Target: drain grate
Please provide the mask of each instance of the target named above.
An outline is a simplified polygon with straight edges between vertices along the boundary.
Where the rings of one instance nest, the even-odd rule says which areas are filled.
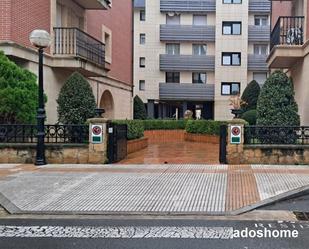
[[[309,212],[294,212],[295,215],[298,220],[303,221],[309,221]]]

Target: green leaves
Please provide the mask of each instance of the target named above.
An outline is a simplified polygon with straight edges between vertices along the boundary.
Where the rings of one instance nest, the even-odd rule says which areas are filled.
[[[247,104],[243,105],[242,106],[242,110],[245,111],[252,110],[257,108],[257,104],[258,98],[260,94],[260,87],[258,83],[254,80],[248,84],[243,93],[241,99]]]
[[[298,107],[296,102],[293,95],[295,95],[292,81],[288,78],[286,74],[280,71],[275,71],[267,80],[264,85],[262,89],[258,100],[257,107],[257,124],[260,125],[287,126],[300,126],[300,118],[298,114]]]
[[[140,97],[136,95],[134,98],[134,119],[145,120],[147,117],[145,106],[143,102],[140,98]]]
[[[69,78],[65,83],[60,91],[59,96],[57,100],[58,106],[57,110],[58,112],[58,119],[60,123],[69,124],[83,124],[90,118],[95,117],[95,112],[96,104],[94,95],[90,86],[86,79],[79,73],[75,71]]]
[[[35,123],[36,117],[36,113],[38,97],[38,87],[36,81],[36,76],[29,71],[21,68],[11,61],[0,51],[0,123]]]

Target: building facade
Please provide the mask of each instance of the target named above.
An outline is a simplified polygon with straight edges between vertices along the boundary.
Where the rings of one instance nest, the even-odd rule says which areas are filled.
[[[138,95],[146,105],[149,118],[168,118],[177,117],[182,118],[186,110],[191,110],[196,118],[223,120],[230,119],[232,116],[229,104],[231,95],[242,93],[248,83],[254,79],[263,85],[269,72],[266,62],[269,49],[271,3],[267,0],[224,0],[220,1],[210,0],[186,0],[134,0],[134,95]]]
[[[309,23],[308,19],[309,15],[309,4],[307,0],[296,0],[292,1],[287,1],[283,2],[279,1],[272,1],[272,17],[273,21],[271,37],[271,51],[267,61],[271,70],[275,70],[279,69],[284,71],[292,78],[295,91],[295,99],[298,104],[301,121],[301,125],[309,125],[309,106],[308,102],[309,90],[309,86],[308,82],[309,76]]]
[[[0,5],[0,49],[12,60],[17,64],[35,73],[38,71],[38,57],[36,49],[29,43],[29,34],[36,29],[44,29],[52,35],[52,43],[49,49],[46,49],[44,59],[44,89],[48,99],[46,106],[47,118],[48,123],[54,123],[58,121],[56,100],[60,90],[67,78],[76,70],[86,77],[92,87],[98,106],[106,110],[105,118],[132,118],[132,28],[132,0],[119,1],[101,0],[28,0],[23,1],[13,0],[1,0]]]

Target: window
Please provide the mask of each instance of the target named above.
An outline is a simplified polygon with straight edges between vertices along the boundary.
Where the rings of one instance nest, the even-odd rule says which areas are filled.
[[[145,15],[145,10],[140,10],[140,21],[145,21],[146,16]]]
[[[225,52],[223,53],[222,54],[222,65],[226,66],[230,65],[237,66],[241,65],[241,53],[229,53]]]
[[[203,26],[207,25],[207,16],[205,15],[193,15],[193,25],[198,25]]]
[[[267,73],[253,73],[253,79],[258,83],[261,85],[263,85],[265,82],[267,78]]]
[[[193,44],[192,48],[193,52],[193,55],[206,55],[207,51],[207,45],[205,44]]]
[[[166,72],[166,83],[180,83],[180,73],[178,72]]]
[[[196,73],[192,73],[192,83],[197,84],[206,84],[207,80],[207,75],[206,73],[202,73],[198,72]]]
[[[140,57],[139,61],[140,65],[140,68],[145,68],[145,57]]]
[[[140,80],[139,83],[139,90],[141,91],[145,91],[145,80]]]
[[[268,53],[268,45],[264,44],[255,44],[254,47],[254,54],[257,55],[267,55]]]
[[[180,44],[166,44],[166,54],[173,55],[179,55],[180,53]]]
[[[241,33],[241,22],[223,22],[222,27],[222,33],[225,35],[240,35]]]
[[[268,25],[268,16],[255,16],[254,18],[255,22],[255,26],[264,26]]]
[[[170,13],[172,14],[167,14],[166,17],[166,24],[173,25],[179,25],[180,23],[180,15],[176,15],[175,13]]]
[[[146,35],[144,34],[140,34],[140,44],[145,44],[146,42]]]
[[[242,0],[223,0],[223,3],[226,4],[241,4],[242,2]]]
[[[240,93],[240,83],[230,82],[224,82],[222,83],[221,84],[221,95],[236,95]]]

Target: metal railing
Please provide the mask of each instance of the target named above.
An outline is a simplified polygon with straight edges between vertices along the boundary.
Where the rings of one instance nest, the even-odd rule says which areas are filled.
[[[89,142],[89,125],[45,125],[45,143],[68,144],[81,144]],[[37,125],[11,124],[0,124],[0,143],[37,143]]]
[[[271,33],[271,49],[276,45],[303,45],[304,43],[304,17],[302,16],[281,16],[283,17],[279,17],[277,22],[272,32]]]
[[[105,64],[105,44],[93,37],[81,30],[77,28],[68,28],[58,27],[54,29],[54,54],[59,55],[70,55],[77,56],[102,66],[106,65]]]
[[[261,144],[292,145],[309,145],[309,126],[245,126],[244,137],[244,143],[247,144],[257,144],[255,145]]]

